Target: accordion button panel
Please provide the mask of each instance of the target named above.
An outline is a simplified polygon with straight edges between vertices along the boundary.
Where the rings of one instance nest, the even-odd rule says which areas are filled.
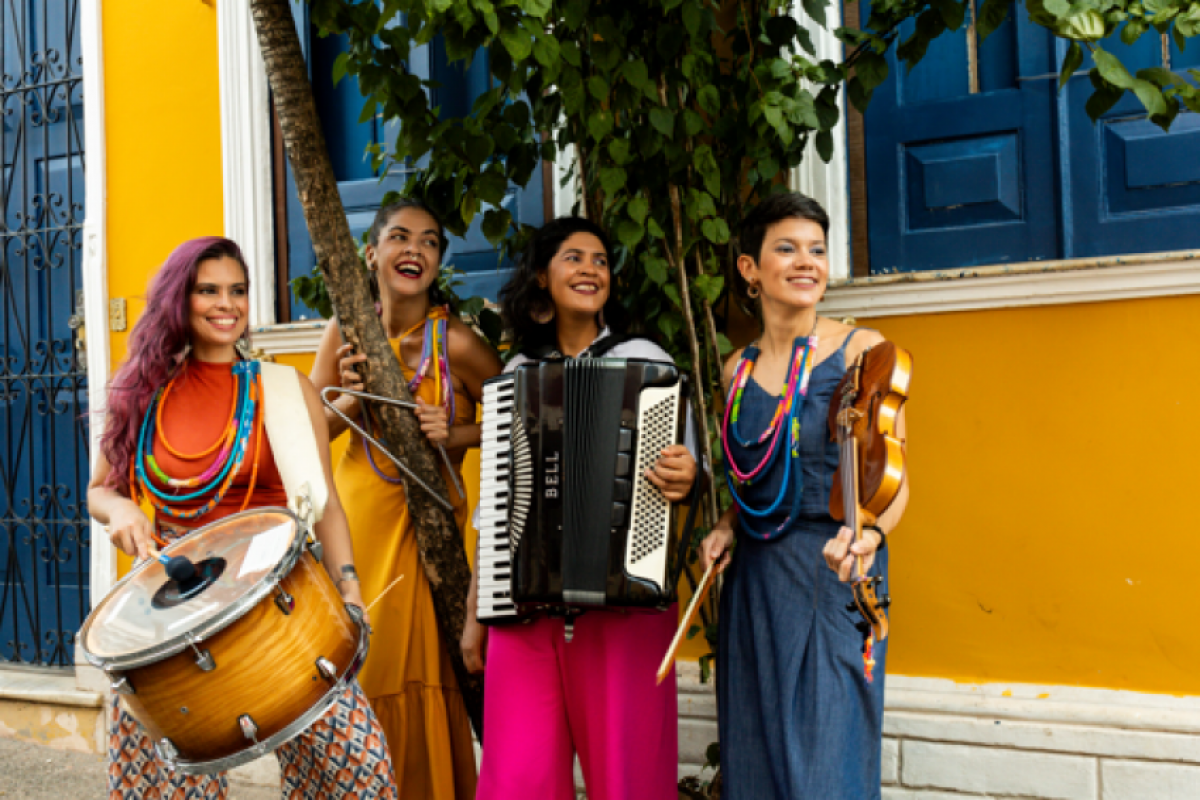
[[[629,574],[653,583],[663,591],[667,589],[663,584],[667,565],[671,512],[670,504],[644,474],[657,460],[662,449],[675,442],[680,419],[680,389],[677,385],[666,388],[647,388],[641,392],[638,409],[638,448],[630,512],[629,531],[625,556],[625,569]]]
[[[481,466],[479,546],[477,618],[482,621],[496,621],[516,616],[516,608],[511,597],[511,555],[508,525],[510,513],[509,482],[514,382],[511,374],[485,382],[483,389],[483,415],[481,429]]]

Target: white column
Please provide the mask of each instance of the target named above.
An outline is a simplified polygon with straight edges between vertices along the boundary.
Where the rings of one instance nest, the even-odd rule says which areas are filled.
[[[269,90],[255,29],[248,4],[243,2],[217,2],[219,76],[225,236],[240,244],[251,271],[251,324],[255,326],[275,323],[275,275],[273,227],[271,140]]]
[[[106,159],[102,17],[101,0],[83,0],[80,11],[84,117],[85,215],[83,227],[83,289],[85,298],[86,344],[90,449],[93,459],[99,452],[99,444],[105,425],[106,392],[110,366],[108,310],[106,230]],[[102,526],[92,521],[90,540],[90,596],[93,604],[107,594],[116,579],[116,559],[115,552]]]
[[[803,162],[789,176],[789,187],[816,199],[828,213],[831,224],[827,242],[832,281],[850,277],[850,208],[848,190],[848,171],[846,149],[846,131],[845,86],[838,94],[840,118],[833,132],[834,145],[832,158],[828,164],[822,161],[816,150],[814,137],[807,148]],[[843,57],[842,43],[831,32],[842,25],[842,11],[840,2],[835,2],[826,7],[827,28],[823,28],[806,15],[801,8],[795,8],[793,13],[798,22],[809,32],[816,52],[815,60],[841,61]]]

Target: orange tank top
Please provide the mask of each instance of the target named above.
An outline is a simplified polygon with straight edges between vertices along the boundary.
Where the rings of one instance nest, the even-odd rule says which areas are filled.
[[[217,459],[220,447],[208,456],[189,461],[176,457],[160,441],[163,435],[175,451],[186,454],[203,452],[225,433],[235,399],[236,384],[230,363],[210,363],[189,359],[166,398],[161,415],[161,428],[155,438],[153,452],[155,460],[168,476],[185,477],[201,474]],[[248,443],[247,454],[227,493],[213,509],[200,517],[183,520],[159,513],[157,522],[176,528],[197,528],[239,511],[245,502],[254,466],[254,456],[257,447],[257,474],[248,508],[287,505],[287,496],[264,430],[259,448],[257,425]],[[166,501],[170,507],[182,510],[194,510],[209,502],[211,494],[189,501]],[[148,473],[156,488],[169,494],[174,490],[164,486],[153,474]],[[179,490],[185,495],[193,490]]]

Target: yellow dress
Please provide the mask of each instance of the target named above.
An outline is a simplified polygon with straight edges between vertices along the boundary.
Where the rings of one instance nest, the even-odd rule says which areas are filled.
[[[440,639],[430,588],[420,561],[415,532],[411,524],[403,486],[386,483],[374,473],[359,435],[349,430],[353,439],[335,472],[335,482],[347,514],[363,596],[369,604],[399,574],[405,575],[370,612],[373,630],[368,657],[358,678],[385,732],[395,769],[398,797],[437,800],[463,800],[475,797],[477,772],[470,723],[447,653]],[[459,497],[439,455],[443,473],[460,531],[465,529],[468,516],[467,500]],[[475,406],[468,397],[456,391],[454,424],[475,423]],[[420,385],[415,395],[428,404],[435,403],[435,380],[431,374]],[[377,451],[372,454],[379,470],[395,479],[400,472],[388,457]],[[414,373],[401,363],[404,376],[409,381]],[[390,341],[398,356],[401,338]],[[456,466],[461,484],[461,462]]]

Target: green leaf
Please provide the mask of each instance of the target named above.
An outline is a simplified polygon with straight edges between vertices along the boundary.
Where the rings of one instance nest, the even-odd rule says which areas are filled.
[[[474,182],[474,190],[480,200],[494,206],[498,206],[504,198],[508,188],[508,182],[497,166],[493,165]],[[465,214],[463,221],[467,221]]]
[[[979,37],[981,42],[1002,25],[1007,16],[1010,0],[985,0],[979,12],[976,24]]]
[[[572,41],[560,42],[560,50],[562,57],[567,63],[576,68],[580,68],[582,61],[580,51],[576,42]]]
[[[612,130],[614,122],[612,113],[606,110],[591,115],[588,120],[588,130],[594,140],[599,141],[603,139]]]
[[[1106,82],[1120,89],[1132,89],[1134,80],[1122,63],[1113,55],[1097,47],[1093,50],[1092,55],[1097,69]]]
[[[719,167],[709,145],[705,144],[696,148],[693,158],[693,165],[701,175],[707,192],[713,196],[720,196],[720,187],[721,177]]]
[[[645,230],[641,224],[631,219],[624,219],[618,223],[616,232],[618,240],[627,248],[634,249],[644,236]]]
[[[687,136],[694,136],[701,132],[705,127],[704,119],[697,112],[687,109],[683,112],[684,124],[684,131]]]
[[[598,75],[594,75],[588,79],[588,87],[591,94],[596,100],[602,102],[608,98],[610,88],[608,82],[602,77]]]
[[[557,67],[560,60],[561,49],[558,41],[550,36],[540,36],[534,41],[532,50],[534,57],[542,67],[553,68]]]
[[[550,11],[552,4],[551,0],[518,0],[518,4],[522,11],[530,15],[539,19],[543,19]]]
[[[627,205],[627,211],[632,219],[640,225],[644,223],[649,211],[649,201],[644,197],[639,195],[632,198]]]
[[[656,284],[660,286],[666,283],[668,279],[667,264],[665,260],[654,258],[646,258],[642,265],[645,270],[648,277]]]
[[[533,48],[533,40],[522,27],[501,30],[499,38],[514,62],[521,62],[530,56]]]
[[[862,82],[862,88],[869,93],[884,82],[888,75],[888,64],[884,57],[871,51],[864,51],[855,66],[856,77]]]
[[[935,0],[935,4],[947,29],[953,31],[957,31],[962,25],[965,18],[966,11],[965,6],[956,0]]]
[[[1149,29],[1149,25],[1144,21],[1137,19],[1130,19],[1121,29],[1120,35],[1121,41],[1127,45],[1132,45]]]
[[[701,88],[697,95],[697,99],[700,106],[705,112],[711,115],[716,115],[720,109],[720,96],[719,92],[715,86],[708,84]]]
[[[702,20],[702,9],[699,3],[693,2],[689,2],[683,7],[682,14],[684,26],[690,36],[695,37],[699,31]]]
[[[342,52],[336,58],[332,70],[332,82],[335,87],[347,73],[350,54],[349,52]]]
[[[1165,116],[1168,112],[1167,104],[1160,89],[1149,82],[1144,80],[1134,79],[1130,87],[1148,113],[1152,121],[1157,117]]]
[[[1097,69],[1093,68],[1090,73],[1094,89],[1093,93],[1086,102],[1085,109],[1090,118],[1094,121],[1098,120],[1121,99],[1124,91],[1104,82]]]
[[[650,110],[649,115],[650,121],[653,127],[665,136],[671,137],[674,127],[674,114],[669,110],[665,108],[659,107]]]
[[[646,223],[647,230],[651,237],[657,239],[661,239],[665,238],[665,233],[654,218],[650,218]]]
[[[627,164],[630,160],[631,143],[628,139],[614,138],[609,141],[608,145],[608,149],[610,156],[616,164],[621,165]]]
[[[826,27],[826,17],[825,10],[829,0],[803,0],[803,6],[806,13],[822,27]]]
[[[817,132],[815,143],[818,154],[824,163],[829,163],[833,155],[834,143],[832,135],[829,130],[822,130]]]
[[[600,184],[605,193],[611,198],[618,193],[624,188],[627,178],[625,169],[618,167],[607,167],[600,170]]]
[[[732,352],[734,348],[730,340],[722,333],[717,333],[716,337],[719,350],[722,358]]]
[[[1072,75],[1076,72],[1083,62],[1083,53],[1081,45],[1077,42],[1072,42],[1064,58],[1060,73],[1058,85],[1060,92]]]
[[[490,208],[484,214],[481,229],[487,239],[493,243],[498,243],[504,236],[511,222],[511,212],[502,208]]]

